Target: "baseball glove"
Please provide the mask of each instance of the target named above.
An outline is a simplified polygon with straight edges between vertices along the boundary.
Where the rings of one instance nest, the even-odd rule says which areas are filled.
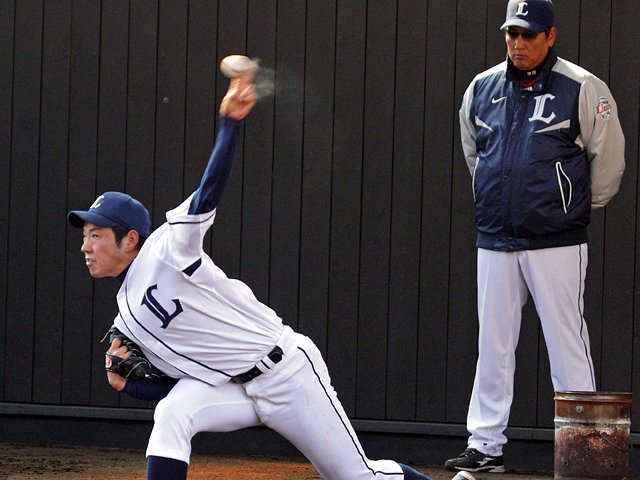
[[[144,355],[137,344],[133,342],[114,326],[112,326],[103,337],[102,341],[108,340],[110,345],[115,338],[119,338],[124,346],[126,346],[131,354],[129,358],[125,359],[111,354],[107,352],[105,355],[105,370],[116,373],[127,379],[134,380],[156,378],[161,377],[161,372],[152,365]]]

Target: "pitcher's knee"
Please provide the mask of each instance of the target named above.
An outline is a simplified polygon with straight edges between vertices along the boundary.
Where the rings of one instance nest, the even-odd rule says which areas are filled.
[[[152,431],[147,449],[147,456],[165,457],[182,461],[188,464],[191,452],[191,439],[195,433],[193,430],[193,422],[188,412],[178,408],[173,408],[171,402],[160,402],[157,406],[154,415],[154,426]]]
[[[174,436],[190,440],[195,434],[193,430],[194,421],[190,412],[186,409],[177,407],[170,402],[160,401],[156,407],[154,414],[154,422],[156,426],[160,426],[163,431]]]

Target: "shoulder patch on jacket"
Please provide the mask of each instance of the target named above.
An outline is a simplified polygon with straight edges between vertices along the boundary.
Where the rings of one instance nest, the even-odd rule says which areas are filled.
[[[602,96],[598,98],[596,109],[596,115],[598,115],[604,119],[608,119],[611,115],[611,111],[612,107],[607,97]]]

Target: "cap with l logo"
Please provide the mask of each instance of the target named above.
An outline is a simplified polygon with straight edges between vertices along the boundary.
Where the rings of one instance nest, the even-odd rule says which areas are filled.
[[[132,230],[136,230],[141,237],[149,237],[150,225],[150,217],[146,208],[138,201],[129,195],[119,192],[105,192],[97,198],[87,211],[76,210],[69,212],[67,217],[70,225],[77,228],[83,228],[85,221],[103,227],[113,227],[120,226]]]
[[[509,0],[506,12],[506,20],[500,28],[503,29],[510,26],[517,26],[535,32],[541,32],[554,26],[554,8],[551,0]]]

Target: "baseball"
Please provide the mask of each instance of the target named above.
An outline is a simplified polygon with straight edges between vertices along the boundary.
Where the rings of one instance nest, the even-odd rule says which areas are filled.
[[[256,62],[247,56],[239,55],[231,55],[223,58],[220,64],[220,70],[226,77],[232,79],[239,78],[254,72],[257,68]]]
[[[475,480],[472,474],[466,471],[460,471],[454,476],[452,480]]]

